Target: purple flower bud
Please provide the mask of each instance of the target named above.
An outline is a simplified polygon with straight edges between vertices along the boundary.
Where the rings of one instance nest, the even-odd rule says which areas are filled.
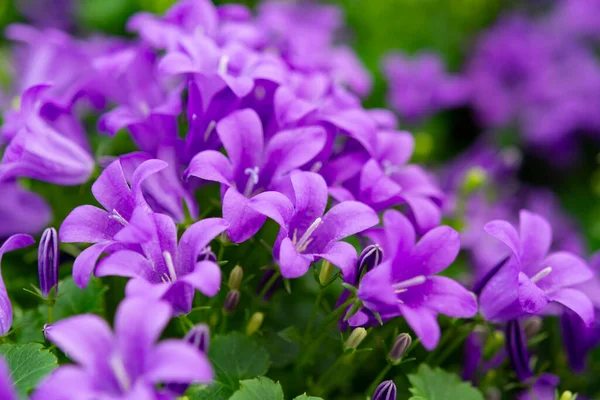
[[[56,286],[56,293],[58,290],[58,276],[59,254],[58,236],[57,231],[53,228],[47,228],[43,233],[39,244],[38,253],[38,269],[40,289],[44,297],[48,297],[49,294],[52,288]]]
[[[258,285],[256,293],[261,294],[267,284],[269,284],[275,273],[275,270],[271,269],[267,269],[263,275]],[[264,301],[268,301],[270,299],[277,288],[281,284],[283,280],[281,276],[278,276],[275,280],[270,286],[264,293],[262,297]]]
[[[506,348],[510,358],[511,364],[515,371],[519,380],[522,382],[526,381],[534,375],[530,367],[529,362],[530,357],[526,345],[526,341],[524,333],[519,321],[515,319],[508,322],[506,326]]]
[[[187,341],[192,344],[202,352],[207,354],[208,350],[210,341],[210,330],[208,325],[204,324],[198,324],[191,328],[187,333],[184,338]]]
[[[230,290],[227,294],[224,303],[224,311],[227,313],[231,313],[231,312],[235,311],[238,305],[240,297],[240,292],[237,290]]]
[[[401,333],[396,339],[390,351],[389,356],[390,360],[394,363],[400,362],[402,358],[412,343],[412,339],[410,335],[406,333]]]
[[[380,384],[375,391],[372,400],[396,400],[396,387],[392,380],[388,380],[381,383]]]
[[[380,245],[376,244],[366,246],[359,256],[358,267],[358,277],[360,277],[363,272],[367,272],[376,266],[380,264],[383,258],[383,250]]]

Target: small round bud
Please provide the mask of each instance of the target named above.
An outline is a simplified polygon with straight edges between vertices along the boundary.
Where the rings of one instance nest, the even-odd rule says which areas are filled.
[[[330,262],[326,260],[323,260],[320,271],[319,276],[319,281],[321,285],[326,285],[324,284],[328,283],[331,278],[333,272],[333,268],[334,268]]]
[[[190,329],[183,339],[192,344],[202,352],[207,354],[208,350],[210,341],[210,330],[208,325],[204,324],[198,324]]]
[[[366,338],[367,334],[367,332],[365,328],[360,327],[354,329],[346,341],[344,346],[346,350],[355,349],[359,346],[362,341]]]
[[[523,327],[525,334],[527,338],[532,338],[538,334],[542,328],[543,323],[542,318],[541,318],[537,316],[534,316],[529,318],[523,322]]]
[[[488,178],[487,173],[483,168],[477,166],[469,169],[466,173],[464,177],[463,185],[463,189],[466,194],[469,194],[483,187],[486,183]]]
[[[246,330],[247,335],[252,335],[258,331],[262,325],[264,318],[264,314],[261,312],[255,312],[250,318]]]
[[[228,285],[230,289],[235,290],[239,290],[241,283],[243,279],[243,270],[241,266],[238,265],[234,267],[229,276]]]
[[[560,400],[573,400],[575,397],[571,391],[566,391],[562,393],[559,399]]]
[[[379,385],[375,391],[372,400],[396,400],[396,387],[393,381],[389,380],[381,383]]]
[[[383,258],[383,250],[379,244],[373,244],[365,247],[359,256],[358,265],[358,277],[365,271],[369,271],[376,266],[380,264]]]
[[[400,362],[402,358],[412,343],[412,339],[410,335],[406,333],[401,333],[396,339],[391,349],[389,354],[389,358],[391,362],[395,364]]]
[[[237,290],[230,290],[227,294],[224,303],[224,310],[226,313],[230,313],[236,310],[240,299],[240,292]]]

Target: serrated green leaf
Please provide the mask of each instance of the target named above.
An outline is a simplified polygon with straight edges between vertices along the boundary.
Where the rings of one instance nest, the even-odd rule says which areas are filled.
[[[8,364],[11,371],[11,378],[18,391],[23,395],[35,387],[38,382],[58,366],[56,357],[50,352],[44,349],[41,344],[33,344],[20,345],[8,344],[0,345],[0,355],[2,355]]]
[[[264,377],[259,377],[259,378],[248,380],[244,380],[240,382],[241,388],[231,396],[229,400],[283,400],[284,396],[282,388],[280,384],[274,382],[268,378]]]
[[[296,342],[291,342],[283,337],[279,334],[274,332],[268,332],[263,336],[258,338],[259,343],[265,347],[269,353],[270,359],[273,367],[280,368],[290,364],[295,361],[300,351],[300,345]]]
[[[270,359],[267,351],[263,346],[259,345],[255,339],[238,332],[233,332],[226,335],[219,335],[215,337],[211,344],[209,352],[209,357],[215,371],[217,381],[235,390],[237,389],[240,380],[254,377],[266,374],[270,365]]]
[[[91,279],[86,288],[82,289],[75,284],[71,276],[59,282],[59,292],[53,310],[54,319],[55,321],[79,314],[90,313],[102,315],[104,311],[104,294],[108,288],[98,279]],[[41,305],[39,309],[46,320],[49,308],[45,305]]]
[[[419,368],[417,374],[407,375],[413,387],[409,389],[413,395],[409,400],[453,400],[457,399],[466,400],[484,400],[483,395],[468,382],[464,382],[455,374],[449,373],[438,368],[432,369],[428,366],[423,364]]]
[[[305,393],[306,394],[303,394],[293,399],[295,400],[323,400],[323,399],[319,397],[309,396]]]
[[[222,384],[218,382],[214,382],[214,383],[208,386],[191,388],[186,394],[189,400],[228,400],[234,392],[231,388]]]
[[[13,328],[15,332],[16,340],[17,344],[23,344],[35,342],[40,343],[44,343],[45,341],[42,331],[45,322],[40,314],[37,310],[28,310],[24,311],[16,306],[14,310]]]

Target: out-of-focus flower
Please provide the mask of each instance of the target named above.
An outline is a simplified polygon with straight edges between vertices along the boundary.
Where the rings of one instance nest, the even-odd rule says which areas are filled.
[[[0,193],[2,193],[2,202],[0,202],[0,220],[3,222],[0,225],[0,238],[4,238],[17,233],[22,232],[30,234],[35,234],[41,231],[48,223],[51,217],[51,209],[42,197],[32,192],[27,191],[15,182],[4,182],[0,184]]]
[[[0,358],[0,398],[7,400],[18,400],[18,396],[13,384],[11,377],[11,372],[4,358]]]
[[[548,373],[544,373],[535,379],[529,388],[517,395],[517,400],[554,400],[556,397],[556,389],[560,381],[558,377]]]

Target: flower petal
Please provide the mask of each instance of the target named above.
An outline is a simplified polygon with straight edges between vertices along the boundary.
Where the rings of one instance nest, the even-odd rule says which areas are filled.
[[[301,254],[298,253],[294,245],[290,239],[286,237],[281,243],[279,254],[279,262],[281,273],[284,278],[296,278],[304,275],[308,270],[312,261],[313,261],[312,257]]]
[[[440,276],[433,276],[428,279],[431,283],[431,292],[427,295],[426,305],[439,313],[457,318],[467,318],[472,317],[477,314],[478,309],[475,295],[453,280],[449,278]]]
[[[328,196],[327,185],[322,177],[317,173],[301,171],[291,173],[290,178],[294,193],[294,197],[295,215],[293,221],[290,225],[290,229],[297,229],[302,233],[318,218],[322,216],[326,208]]]
[[[290,200],[284,195],[278,192],[271,191],[261,193],[253,197],[248,204],[250,208],[272,219],[276,222],[283,228],[287,229],[287,226],[293,215],[294,211],[294,207]]]
[[[551,272],[547,275],[539,280],[537,284],[539,287],[548,292],[552,292],[558,289],[575,285],[588,281],[594,277],[594,273],[584,260],[577,256],[569,252],[559,251],[551,254],[545,258],[538,268],[551,268]]]
[[[201,352],[188,343],[176,340],[165,340],[155,346],[150,355],[149,360],[150,369],[144,375],[150,382],[157,383],[165,382],[174,383],[189,383],[210,384],[213,378],[213,373],[211,365],[206,355]]]
[[[517,232],[514,228],[509,222],[502,220],[495,220],[487,223],[484,227],[484,231],[494,237],[503,242],[512,252],[517,258],[520,263],[520,258],[522,251],[521,243],[519,236]]]
[[[95,275],[99,277],[109,276],[140,277],[149,280],[156,280],[152,265],[149,260],[145,258],[142,254],[129,250],[121,250],[110,255],[101,260],[96,267],[95,271]]]
[[[505,313],[506,309],[516,305],[520,308],[518,301],[518,277],[520,270],[520,266],[515,257],[513,256],[502,266],[494,276],[490,278],[486,285],[483,288],[479,300],[481,311],[486,320],[491,321],[501,320]]]
[[[400,254],[407,255],[415,245],[416,239],[416,233],[414,227],[406,217],[398,211],[394,210],[387,210],[383,216],[383,223],[384,227],[385,241],[378,244],[384,246],[384,257],[387,259],[393,259],[396,254]]]
[[[314,254],[314,256],[323,258],[339,268],[342,272],[345,282],[353,283],[356,281],[357,267],[357,262],[358,258],[356,250],[351,244],[344,242],[334,242],[332,245],[328,246],[323,253]]]
[[[75,208],[64,220],[59,230],[59,237],[61,242],[71,242],[94,243],[111,240],[117,232],[124,227],[114,219],[110,218],[110,214],[99,208],[89,205],[84,205]]]
[[[266,219],[266,217],[253,209],[249,205],[249,199],[244,196],[234,188],[229,188],[223,198],[223,217],[229,224],[227,232],[232,241],[236,243],[240,243],[246,241],[260,230]]]
[[[125,219],[129,218],[135,206],[135,201],[130,188],[126,180],[120,161],[116,160],[104,169],[92,186],[92,193],[99,203],[108,211],[117,210]]]
[[[548,303],[548,297],[546,293],[533,282],[530,279],[525,273],[521,272],[518,274],[519,294],[519,303],[524,311],[531,314],[535,314],[542,310]]]
[[[434,312],[424,307],[414,309],[406,306],[400,305],[400,309],[403,316],[408,324],[419,338],[426,349],[432,351],[437,345],[440,338],[440,328],[437,322],[437,317]]]
[[[245,168],[253,168],[257,166],[262,166],[262,159],[264,146],[264,142],[262,124],[258,115],[253,109],[242,109],[232,113],[218,122],[216,128],[218,134],[234,169],[234,177],[243,176]]]
[[[520,224],[519,233],[522,246],[521,262],[523,271],[530,276],[533,276],[529,268],[533,267],[545,257],[550,248],[552,240],[552,230],[549,223],[541,216],[525,210],[520,210]]]
[[[395,260],[395,267],[404,268],[407,277],[422,275],[426,276],[435,274],[447,268],[455,259],[460,249],[460,242],[458,232],[451,228],[446,226],[441,226],[427,232],[412,249],[410,264],[402,266],[399,263],[407,262],[400,257]]]
[[[103,253],[111,251],[123,246],[108,240],[104,242],[96,243],[82,251],[75,260],[72,273],[74,282],[82,289],[86,287],[93,272],[98,260]]]
[[[207,150],[200,153],[193,157],[185,173],[185,177],[188,178],[192,176],[206,180],[218,182],[228,186],[232,184],[233,180],[233,168],[226,156],[219,152],[211,150]]]
[[[587,296],[578,290],[569,288],[564,288],[555,292],[550,295],[550,300],[557,302],[563,305],[579,315],[588,328],[594,321],[594,308],[592,303]]]
[[[400,194],[410,208],[410,216],[414,219],[415,225],[419,234],[422,234],[439,225],[441,221],[441,209],[437,204],[428,197],[420,195],[416,195],[405,192]]]
[[[199,221],[190,226],[183,234],[180,238],[177,255],[178,273],[185,274],[194,270],[199,253],[206,248],[213,239],[221,233],[225,231],[229,225],[228,222],[220,218],[209,218]]]
[[[182,277],[181,280],[188,283],[205,295],[209,297],[215,296],[219,291],[221,284],[221,269],[216,263],[209,261],[201,261],[196,263],[194,271]]]

